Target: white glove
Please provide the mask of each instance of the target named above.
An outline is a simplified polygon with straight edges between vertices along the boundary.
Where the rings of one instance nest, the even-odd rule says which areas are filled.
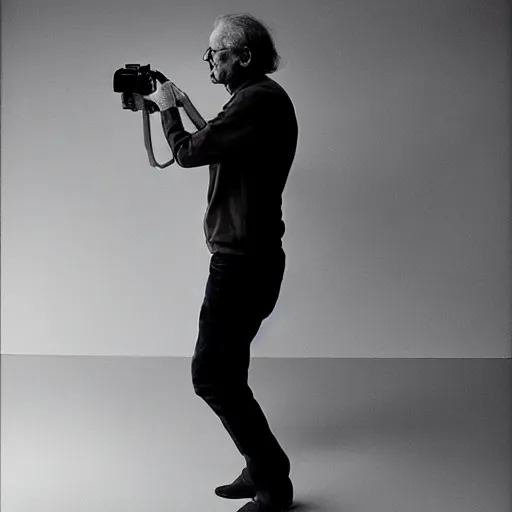
[[[156,85],[157,88],[156,91],[144,97],[144,99],[149,100],[155,103],[158,107],[161,112],[176,106],[176,98],[173,90],[173,86],[172,82],[168,81],[161,84],[157,80]]]

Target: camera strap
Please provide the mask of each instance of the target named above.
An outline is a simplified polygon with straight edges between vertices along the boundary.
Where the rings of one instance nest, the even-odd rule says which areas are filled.
[[[142,110],[143,122],[144,142],[151,166],[162,169],[172,165],[175,161],[174,157],[164,164],[160,164],[156,161],[153,150],[152,145],[150,122],[150,114],[155,112],[154,107],[150,102],[144,100],[144,107]],[[184,107],[185,112],[194,125],[199,129],[204,123],[204,122],[199,114],[192,105],[186,104],[182,107]],[[163,84],[168,81],[168,78],[159,71],[153,70],[151,73],[156,80]]]
[[[171,165],[175,162],[174,158],[163,164],[159,164],[156,160],[153,152],[151,135],[150,116],[149,112],[145,107],[142,112],[143,123],[144,143],[148,155],[149,161],[151,166],[156,168],[163,169]]]

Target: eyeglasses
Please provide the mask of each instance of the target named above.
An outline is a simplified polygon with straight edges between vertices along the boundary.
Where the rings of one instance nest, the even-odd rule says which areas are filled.
[[[216,50],[214,50],[210,47],[208,47],[203,56],[203,61],[208,61],[212,60],[214,54],[215,54],[222,51],[234,49],[229,47],[220,48]]]

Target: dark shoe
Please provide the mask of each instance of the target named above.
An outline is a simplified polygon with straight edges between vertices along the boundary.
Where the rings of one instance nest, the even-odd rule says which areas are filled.
[[[238,510],[238,512],[283,512],[291,508],[292,504],[291,502],[285,505],[269,503],[270,504],[264,503],[254,498],[253,501],[246,503],[243,507]]]
[[[218,487],[215,490],[215,494],[223,498],[231,499],[252,498],[256,497],[256,489],[246,476],[244,474],[245,470],[230,484]]]
[[[289,477],[283,481],[277,486],[274,483],[273,489],[261,490],[257,491],[256,500],[264,505],[268,503],[269,504],[278,510],[285,510],[291,508],[293,503],[293,485]]]

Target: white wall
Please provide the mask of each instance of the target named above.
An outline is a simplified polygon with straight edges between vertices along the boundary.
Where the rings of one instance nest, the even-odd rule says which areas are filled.
[[[299,149],[284,197],[288,264],[280,302],[253,345],[254,356],[300,357],[510,357],[509,176],[510,136],[510,17],[506,0],[331,0],[303,1],[91,0],[82,3],[59,0],[3,0],[2,13],[2,354],[25,354],[191,356],[196,339],[198,315],[207,276],[209,255],[203,239],[202,221],[206,204],[207,168],[155,170],[149,166],[143,144],[141,114],[121,110],[120,95],[112,93],[112,72],[129,62],[148,63],[165,73],[187,92],[206,118],[212,118],[229,98],[223,88],[209,83],[207,65],[201,60],[216,15],[247,10],[270,23],[287,66],[275,75],[295,102],[300,125]],[[156,115],[152,121],[157,158],[165,161],[170,155]]]

